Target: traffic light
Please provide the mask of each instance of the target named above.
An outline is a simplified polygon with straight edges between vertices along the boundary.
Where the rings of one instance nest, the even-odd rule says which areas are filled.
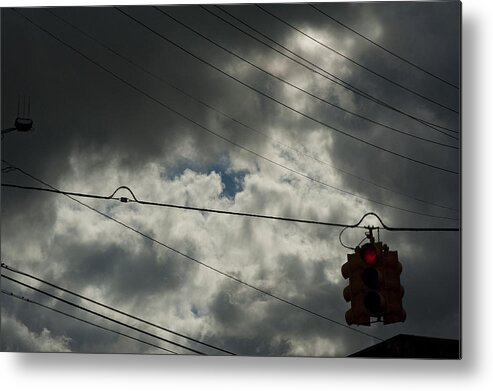
[[[33,129],[33,121],[30,117],[31,113],[31,106],[30,97],[27,97],[27,106],[26,103],[26,96],[24,96],[21,103],[21,98],[19,95],[18,100],[18,114],[14,124],[15,129],[20,132],[25,132],[29,131]],[[22,114],[21,111],[21,105],[22,107]]]
[[[29,131],[33,129],[33,120],[29,118],[25,118],[17,117],[14,124],[15,129],[20,132],[25,132]]]
[[[344,278],[349,280],[349,284],[342,293],[346,301],[351,303],[351,308],[347,311],[345,316],[348,324],[369,325],[371,317],[375,317],[379,320],[383,319],[384,325],[405,320],[406,315],[402,307],[403,288],[400,284],[400,274],[403,266],[398,262],[396,251],[389,251],[387,246],[379,242],[371,242],[356,248],[354,254],[348,254],[348,261],[343,265],[341,270]]]

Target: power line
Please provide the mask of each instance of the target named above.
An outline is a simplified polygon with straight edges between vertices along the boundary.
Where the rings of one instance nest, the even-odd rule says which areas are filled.
[[[249,130],[261,135],[266,138],[279,145],[290,149],[301,155],[328,166],[345,174],[353,177],[357,179],[388,191],[410,199],[441,208],[456,211],[456,209],[432,202],[391,189],[389,187],[383,186],[330,164],[312,155],[306,153],[280,141],[263,132],[248,125],[236,119],[224,112],[190,94],[156,74],[148,70],[132,60],[116,51],[95,37],[89,34],[64,18],[54,13],[53,11],[46,9],[52,15],[70,26],[98,44],[110,52],[166,85],[170,87],[198,103],[240,125]]]
[[[93,198],[111,200],[116,200],[122,202],[134,202],[151,205],[167,207],[177,207],[181,209],[188,209],[207,212],[219,212],[227,214],[238,214],[246,216],[254,216],[245,213],[225,211],[176,205],[171,204],[157,203],[138,200],[131,189],[126,186],[119,186],[110,196],[88,195],[84,193],[72,193],[64,192],[32,175],[24,170],[15,166],[4,159],[0,160],[9,165],[3,169],[10,171],[17,170],[26,176],[50,188],[51,189],[37,188],[26,186],[2,184],[2,186],[25,188],[52,192],[64,195],[76,202],[108,218],[108,216],[72,197],[71,195],[80,196],[89,196]],[[383,227],[380,228],[392,231],[459,231],[459,228],[439,227],[425,227],[421,228],[417,227],[398,228],[385,225],[379,216],[373,212],[368,212],[355,224],[350,224],[323,222],[307,220],[299,220],[273,216],[257,215],[260,217],[279,219],[296,222],[319,224],[338,227],[349,228],[358,228],[363,220],[368,216],[372,215],[378,218]],[[125,197],[113,197],[122,188],[126,189],[131,193],[134,198],[133,200]]]
[[[393,151],[369,142],[341,130],[300,111],[293,108],[288,105],[249,85],[234,77],[217,67],[211,64],[178,45],[125,12],[117,7],[115,9],[162,38],[202,62],[212,67],[221,73],[243,85],[274,101],[290,110],[327,128],[333,130],[346,136],[391,154],[422,165],[442,171],[458,175],[459,172],[440,167]],[[210,133],[239,148],[246,150],[255,155],[263,159],[280,166],[281,165],[226,138],[209,129],[178,111],[165,104],[132,84],[78,50],[32,20],[15,9],[12,10],[65,46],[69,47],[87,60],[97,66],[136,91],[139,92],[151,100]],[[288,169],[294,172],[294,170]]]
[[[300,29],[259,5],[255,4],[256,8],[257,7],[277,20],[285,24],[291,28],[295,30],[304,36],[317,43],[327,49],[335,53],[344,58],[352,63],[390,83],[395,85],[406,91],[411,93],[419,97],[456,114],[459,114],[459,111],[442,104],[436,101],[421,94],[414,90],[394,81],[386,76],[382,75],[377,72],[354,60],[340,52],[327,45],[321,41],[315,38],[304,32]]]
[[[248,88],[288,109],[327,128],[337,132],[360,142],[381,150],[388,153],[416,163],[422,165],[442,171],[454,174],[459,174],[459,172],[431,164],[396,152],[365,140],[344,131],[315,118],[294,108],[262,91],[255,88],[219,68],[172,41],[166,37],[139,20],[117,7],[114,8],[146,29],[201,62],[211,67],[229,78],[234,80]],[[180,113],[179,115],[191,121],[189,118]],[[171,110],[177,113],[177,112],[169,108]],[[152,99],[156,101],[153,97]]]
[[[76,52],[87,60],[114,77],[123,83],[146,97],[154,102],[209,133],[232,145],[268,162],[284,169],[294,174],[301,176],[325,187],[331,188],[356,197],[385,206],[415,214],[431,217],[448,219],[452,218],[428,214],[394,206],[378,201],[363,197],[351,192],[336,187],[297,171],[262,155],[227,138],[219,134],[171,107],[137,87],[110,70],[89,57],[74,47],[62,40],[15,9],[11,9],[15,12],[65,46]],[[457,172],[424,163],[416,160],[422,164],[455,174],[459,174]],[[367,143],[367,142],[349,134],[344,134]],[[389,153],[404,156],[394,152]],[[313,118],[314,121],[323,123]],[[406,159],[414,160],[411,157]],[[120,12],[125,13],[117,8]],[[128,16],[132,19],[135,18]],[[377,146],[377,148],[383,148]],[[323,125],[329,127],[328,125]]]
[[[77,304],[73,303],[68,300],[59,297],[43,290],[22,282],[2,273],[1,272],[1,277],[5,278],[13,282],[38,292],[62,302],[69,305],[94,315],[98,316],[109,321],[125,327],[160,340],[167,343],[180,347],[184,349],[200,355],[207,355],[204,353],[186,346],[165,338],[159,336],[138,328],[112,318],[105,315],[81,306]]]
[[[417,69],[431,76],[456,89],[460,88],[456,85],[430,72],[411,61],[386,48],[380,44],[371,39],[345,24],[339,20],[330,15],[323,11],[314,4],[307,4],[336,23],[345,28],[351,31],[367,41],[383,50],[389,54],[395,57]]]
[[[416,135],[385,124],[345,108],[318,96],[298,86],[293,83],[266,70],[240,55],[211,39],[190,26],[174,17],[168,13],[162,10],[158,7],[154,6],[153,8],[162,14],[166,16],[185,28],[189,30],[231,55],[243,61],[263,73],[317,100],[353,116],[381,127],[418,140],[453,149],[459,149],[459,147],[453,145],[447,144]]]
[[[221,214],[240,216],[254,218],[258,218],[283,221],[327,226],[342,227],[351,227],[352,225],[311,220],[293,218],[277,216],[248,213],[196,207],[189,206],[138,200],[134,196],[133,200],[126,197],[114,197],[114,195],[120,188],[124,187],[128,189],[128,187],[124,186],[119,187],[112,195],[107,196],[78,192],[73,192],[29,186],[6,183],[2,183],[1,186],[4,187],[29,190],[40,191],[73,196],[88,198],[120,201],[125,203],[130,202],[136,203],[144,205],[163,207],[212,213]],[[458,220],[454,218],[443,217],[450,220]]]
[[[372,212],[368,212],[360,219],[358,223],[348,228],[354,228],[359,226],[364,219],[368,216],[375,216],[383,226],[381,228],[390,231],[401,231],[401,232],[405,231],[420,232],[436,232],[440,231],[445,232],[457,232],[461,230],[460,228],[453,228],[431,227],[390,227],[384,224],[381,218],[376,213]],[[370,227],[373,228],[379,228],[381,227]]]
[[[308,311],[307,310],[292,303],[286,301],[275,296],[271,295],[271,296],[287,303],[291,305],[297,306],[297,308],[300,308],[304,310],[304,311]],[[254,288],[253,286],[253,289],[255,289],[263,293],[268,294],[258,288]],[[109,218],[110,218],[115,221],[117,221],[107,215],[105,216]],[[246,283],[242,282],[239,280],[237,280],[237,281],[242,283],[246,285]],[[146,234],[140,233],[141,235],[145,235]],[[172,250],[176,252],[178,251],[176,250]],[[351,328],[352,330],[356,331],[358,330],[355,330]],[[152,237],[151,240],[155,240],[156,239],[152,239]],[[227,274],[223,273],[221,273],[225,275]],[[318,316],[322,316],[317,314],[316,314]],[[167,247],[166,245],[163,246]],[[181,253],[182,255],[184,254],[182,253]],[[198,261],[196,260],[195,260],[196,262]],[[229,276],[230,278],[232,277],[230,276]],[[99,213],[101,213],[100,211]],[[203,264],[202,262],[201,264]],[[211,268],[210,266],[209,268]],[[247,286],[249,286],[248,284]],[[250,287],[252,287],[251,285]]]
[[[6,187],[48,192],[70,196],[75,196],[89,198],[119,201],[125,203],[132,202],[145,205],[172,208],[204,212],[239,216],[259,218],[311,224],[348,228],[357,228],[362,220],[369,215],[373,215],[377,217],[382,224],[382,228],[391,231],[459,231],[459,228],[448,228],[444,227],[434,228],[394,228],[386,226],[375,212],[370,212],[364,215],[358,224],[346,224],[299,219],[268,215],[255,214],[222,210],[215,209],[194,207],[174,204],[138,200],[131,189],[126,186],[119,186],[110,196],[105,196],[86,193],[61,191],[47,184],[51,189],[20,185],[2,183],[2,187]],[[122,188],[127,189],[135,199],[124,197],[115,197],[115,194]],[[16,167],[5,167],[11,170],[16,169],[36,180],[38,180],[21,169]],[[3,162],[7,162],[2,159]]]
[[[266,157],[227,138],[221,135],[165,104],[129,82],[84,54],[77,49],[63,41],[59,38],[30,19],[13,8],[13,11],[17,13],[34,25],[52,37],[59,42],[73,50],[87,60],[100,68],[131,88],[140,93],[161,106],[192,123],[198,127],[232,145],[286,170],[292,173],[303,177],[321,185],[374,203],[415,214],[430,217],[449,219],[453,218],[419,212],[404,208],[399,207],[364,197],[343,189],[341,189],[309,176]],[[431,165],[419,161],[415,161],[450,173],[459,174],[457,172]],[[353,137],[360,140],[354,136],[347,134],[349,137]],[[323,123],[313,118],[315,122]],[[394,152],[389,153],[404,156]],[[376,147],[381,149],[383,147]],[[120,12],[124,13],[121,9]],[[406,158],[412,160],[412,158]]]
[[[188,336],[177,332],[146,320],[115,308],[82,295],[42,279],[26,272],[11,267],[4,263],[1,263],[1,267],[12,272],[25,276],[72,295],[97,305],[133,319],[151,326],[162,330],[186,339],[210,348],[232,355],[237,355],[234,353],[229,351]]]
[[[125,203],[130,202],[139,203],[137,204],[171,208],[212,213],[231,215],[267,219],[301,223],[338,227],[348,227],[347,224],[336,223],[299,219],[276,216],[256,214],[204,208],[194,207],[181,205],[143,201],[135,199],[134,200],[124,197],[103,196],[99,195],[76,192],[72,192],[36,187],[2,183],[2,187],[14,188],[49,192],[58,194],[89,198],[120,201]]]
[[[146,239],[147,239],[187,259],[242,285],[270,297],[275,299],[292,307],[303,311],[319,318],[325,320],[366,336],[380,340],[383,340],[380,338],[365,332],[354,328],[311,310],[289,301],[281,297],[255,286],[205,263],[162,242],[142,232],[119,220],[84,203],[69,195],[65,195],[65,196],[100,215],[124,227]],[[54,190],[58,190],[57,188],[39,179],[19,168],[18,170],[34,180],[47,186]],[[1,160],[12,166],[14,166],[3,159]]]
[[[41,307],[49,310],[63,315],[82,322],[96,327],[125,337],[139,342],[161,350],[163,350],[173,354],[177,354],[176,352],[135,337],[129,335],[97,324],[68,313],[49,306],[43,304],[34,300],[15,294],[12,292],[8,292],[1,288],[1,292],[8,296],[10,296],[29,303],[37,305]]]
[[[296,63],[333,83],[338,85],[358,95],[375,103],[405,116],[427,127],[453,139],[458,140],[458,138],[439,129],[443,129],[453,133],[459,133],[458,131],[433,123],[417,117],[398,108],[358,88],[318,65],[302,56],[248,24],[239,18],[224,9],[220,6],[216,5],[215,7],[235,20],[261,36],[267,40],[282,48],[282,49],[296,57],[294,58],[261,40],[248,32],[232,23],[204,6],[199,6],[209,13],[219,19],[265,46]],[[305,62],[316,68],[314,69],[304,63]],[[297,58],[303,61],[296,60]]]
[[[418,228],[414,227],[400,228],[390,227],[384,224],[378,215],[373,212],[369,212],[364,215],[358,223],[354,224],[349,224],[325,222],[290,218],[275,216],[245,213],[213,209],[194,207],[179,205],[138,200],[131,189],[126,186],[119,186],[111,195],[107,196],[95,195],[86,193],[62,191],[35,177],[20,168],[14,166],[3,158],[2,162],[10,165],[1,170],[9,170],[5,172],[10,172],[14,170],[18,170],[25,175],[51,188],[50,189],[19,185],[2,183],[2,186],[16,188],[33,190],[50,192],[64,195],[80,203],[81,202],[69,196],[76,196],[108,200],[116,200],[124,203],[133,202],[145,205],[166,207],[205,212],[235,215],[249,217],[254,217],[287,221],[347,228],[358,228],[363,219],[370,215],[376,216],[382,224],[382,228],[391,231],[459,231],[459,228],[438,227]],[[131,193],[134,199],[130,199],[126,197],[115,197],[115,194],[121,189],[126,189]]]
[[[427,232],[439,232],[437,231],[446,232],[456,232],[460,231],[460,228],[450,228],[422,227],[390,227],[384,224],[381,218],[374,212],[370,212],[363,215],[357,223],[350,227],[344,227],[339,234],[339,241],[342,246],[346,248],[354,251],[355,249],[344,244],[342,240],[342,235],[346,229],[351,228],[358,228],[365,218],[369,216],[373,216],[377,218],[382,225],[382,227],[369,226],[365,226],[365,228],[369,229],[371,235],[371,230],[375,229],[379,230],[381,228],[390,231],[396,231]],[[366,239],[366,235],[361,241],[356,247],[357,247]]]

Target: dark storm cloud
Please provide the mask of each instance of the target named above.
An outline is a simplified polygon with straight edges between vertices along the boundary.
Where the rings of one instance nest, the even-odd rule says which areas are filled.
[[[14,51],[12,57],[18,57],[27,52],[31,55],[31,68],[36,63],[37,71],[44,76],[40,78],[35,73],[14,71],[13,64],[7,63],[4,72],[10,75],[20,75],[5,80],[5,87],[8,91],[17,89],[31,91],[32,109],[36,119],[35,140],[17,145],[17,140],[10,140],[9,147],[13,149],[22,148],[25,155],[42,150],[46,155],[53,156],[54,162],[45,161],[43,165],[52,177],[60,170],[65,172],[67,160],[73,150],[81,149],[90,157],[115,155],[123,162],[134,167],[158,156],[166,158],[167,152],[176,147],[176,137],[184,133],[189,125],[159,106],[140,95],[75,53],[39,31],[17,15],[11,13],[6,18],[7,28],[21,31],[24,36],[33,37],[32,46],[20,46],[8,40],[5,51]],[[86,39],[85,46],[89,46],[89,56],[93,56],[105,66],[114,70],[124,70],[126,78],[144,88],[154,83],[156,87],[152,93],[159,100],[176,102],[177,106],[187,108],[173,91],[159,86],[154,79],[138,74],[121,60],[113,58],[108,66],[108,53]],[[134,25],[122,15],[110,8],[81,9],[75,15],[85,20],[84,28],[95,24],[94,15],[111,20],[111,31],[120,31],[119,38],[132,43],[131,38],[144,33],[140,26]],[[194,85],[193,77],[196,72],[192,72],[193,61],[183,61],[183,54],[174,53],[170,56],[159,56],[159,66],[165,65],[164,75],[168,69],[180,69],[191,79],[190,84]],[[40,23],[48,24],[59,35],[71,30],[45,11],[41,10],[25,10],[26,14]],[[163,52],[163,43],[150,34],[144,36],[149,44],[143,46],[152,52]],[[7,100],[3,115],[4,121],[15,116],[16,94]],[[79,48],[83,36],[70,32],[70,43]],[[68,10],[54,10],[65,17]],[[108,26],[100,29],[99,33],[103,34],[108,31]],[[201,111],[195,110],[194,115],[198,121]],[[197,131],[194,136],[203,137]],[[131,58],[139,59],[138,53]],[[158,131],[164,125],[165,129]]]
[[[86,244],[73,243],[73,239],[66,237],[60,241],[64,247],[59,250],[63,254],[67,252],[73,254],[68,262],[68,268],[62,276],[63,282],[79,290],[87,285],[99,287],[103,289],[110,288],[105,294],[120,301],[125,301],[126,294],[130,288],[136,295],[149,296],[154,294],[158,291],[163,294],[175,290],[186,281],[187,275],[190,270],[183,262],[177,262],[176,257],[169,257],[165,260],[160,260],[156,251],[148,242],[139,253],[132,253],[118,245],[94,246],[88,249]]]
[[[30,94],[36,131],[28,134],[8,134],[2,142],[2,157],[54,185],[70,190],[109,194],[120,185],[129,185],[140,199],[355,224],[364,212],[374,210],[391,226],[458,226],[459,221],[443,220],[404,212],[321,186],[255,157],[172,113],[51,38],[8,9],[2,12],[2,128],[10,127],[17,111],[17,94]],[[2,188],[2,259],[99,300],[245,355],[345,355],[373,343],[372,339],[294,309],[203,268],[59,196]],[[420,202],[417,198],[459,209],[461,176],[442,172],[396,157],[332,131],[254,92],[171,45],[112,8],[53,8],[56,13],[163,79],[164,83],[122,60],[42,9],[24,9],[23,13],[139,89],[230,140],[300,172],[364,198],[421,212],[458,218],[459,213]],[[342,297],[344,282],[339,272],[347,254],[336,238],[340,230],[141,207],[102,201],[91,205],[210,265],[342,323],[347,306]],[[457,233],[381,233],[383,241],[399,251],[408,320],[400,325],[374,326],[368,331],[383,338],[402,333],[458,338],[460,330],[459,295],[459,238]],[[319,5],[321,9],[445,79],[459,83],[460,5],[452,3],[339,3]],[[459,152],[406,137],[344,113],[284,84],[223,51],[150,7],[128,7],[123,10],[220,69],[294,108],[362,139],[411,157],[454,170],[459,170]],[[161,9],[260,67],[338,105],[413,134],[454,145],[458,142],[336,86],[245,36],[197,6],[174,6]],[[381,80],[314,43],[252,5],[223,7],[255,28],[350,83],[414,115],[458,130],[458,116]],[[2,350],[147,351],[151,349],[108,333],[2,298]],[[390,57],[306,5],[265,5],[265,8],[365,65],[441,103],[458,108],[459,92]],[[257,134],[171,88],[171,84],[270,137],[329,163],[324,165]],[[404,197],[339,172],[332,165],[410,196]],[[355,246],[363,237],[363,231],[348,231],[344,234],[344,242]],[[33,183],[17,172],[2,175],[2,182]],[[231,180],[242,182],[232,192]],[[28,56],[30,61],[13,61]]]

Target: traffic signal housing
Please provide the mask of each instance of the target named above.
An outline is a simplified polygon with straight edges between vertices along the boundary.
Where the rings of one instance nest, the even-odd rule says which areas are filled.
[[[386,311],[383,316],[383,324],[389,324],[397,322],[404,322],[406,318],[406,313],[402,305],[402,299],[404,295],[404,290],[400,283],[400,275],[402,272],[402,266],[398,259],[398,255],[397,251],[388,251],[388,248],[384,255],[385,271],[385,285],[386,307]]]
[[[14,126],[17,131],[21,132],[25,132],[29,131],[33,129],[33,120],[29,118],[25,118],[17,117],[14,123]]]
[[[397,251],[389,251],[388,247],[380,242],[370,242],[356,248],[354,253],[348,255],[348,260],[341,269],[344,279],[349,279],[349,284],[342,293],[346,301],[351,303],[351,307],[345,314],[347,324],[371,325],[371,318],[375,317],[387,324],[404,321],[406,316],[405,312],[402,307],[403,288],[400,284],[400,276],[402,269],[397,257]]]

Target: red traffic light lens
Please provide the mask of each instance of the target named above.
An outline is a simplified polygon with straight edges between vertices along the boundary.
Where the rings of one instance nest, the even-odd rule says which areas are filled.
[[[377,251],[374,245],[370,243],[367,243],[361,247],[360,254],[361,258],[366,264],[373,265],[377,262]]]

